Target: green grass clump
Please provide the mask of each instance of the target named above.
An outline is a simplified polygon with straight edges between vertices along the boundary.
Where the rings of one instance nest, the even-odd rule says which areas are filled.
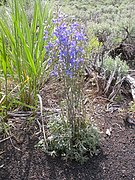
[[[45,51],[44,45],[45,46],[49,40],[49,37],[47,40],[43,40],[44,35],[44,31],[47,30],[51,32],[53,28],[52,21],[52,11],[49,5],[48,1],[43,3],[39,0],[34,1],[31,5],[29,1],[18,0],[8,1],[8,6],[4,8],[3,13],[0,19],[0,45],[1,49],[0,54],[0,73],[3,78],[0,82],[1,86],[1,90],[0,97],[3,98],[0,105],[6,105],[7,109],[14,107],[13,106],[17,107],[18,105],[24,109],[32,108],[36,106],[36,101],[37,97],[36,95],[39,91],[42,82],[42,85],[49,74],[46,70],[48,65],[47,61],[48,60],[44,61]],[[29,6],[32,10],[29,16],[28,14],[28,10]]]

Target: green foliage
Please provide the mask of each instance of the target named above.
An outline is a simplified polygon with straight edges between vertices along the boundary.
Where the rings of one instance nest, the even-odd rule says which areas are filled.
[[[76,138],[74,140],[74,144],[72,147],[72,129],[71,125],[67,119],[66,117],[54,116],[48,121],[47,125],[48,131],[48,139],[47,137],[48,148],[46,152],[51,155],[60,155],[65,159],[69,159],[77,161],[83,163],[87,160],[88,160],[89,156],[91,156],[96,153],[97,147],[99,144],[99,134],[96,128],[91,125],[88,121],[84,120],[84,124],[82,126],[79,130],[78,134],[76,134]],[[42,141],[38,143],[41,146],[43,146]]]
[[[43,40],[44,34],[44,30],[49,27],[49,31],[51,32],[53,28],[52,21],[52,12],[50,8],[49,3],[41,4],[39,0],[34,1],[32,14],[30,19],[27,14],[27,6],[30,6],[27,1],[19,0],[21,1],[15,0],[10,1],[8,5],[10,7],[3,9],[4,16],[1,16],[0,21],[0,46],[2,47],[0,53],[1,60],[0,63],[0,70],[1,76],[5,80],[0,84],[5,84],[1,87],[1,91],[6,92],[4,93],[5,97],[1,103],[3,106],[6,102],[7,110],[15,105],[13,104],[18,104],[25,109],[30,108],[30,109],[36,105],[37,94],[39,90],[41,83],[44,83],[45,79],[50,74],[46,72],[48,62],[44,62],[45,50],[44,46],[45,46],[47,42]],[[13,86],[12,91],[9,87],[9,78],[12,82]]]
[[[124,75],[127,75],[129,68],[127,64],[125,64],[127,63],[121,60],[119,59],[121,58],[117,57],[114,59],[108,56],[103,60],[103,67],[105,71],[109,72],[109,74],[112,74],[115,70],[117,75],[118,74],[120,77],[126,76]]]
[[[94,51],[94,53],[98,52],[99,48],[103,47],[102,46],[102,43],[99,43],[98,39],[96,38],[98,37],[92,36],[88,43],[87,51],[90,53],[93,51]]]
[[[131,35],[134,35],[135,31],[135,5],[134,0],[121,0],[117,1],[107,0],[97,0],[99,1],[93,0],[86,0],[88,1],[82,0],[75,0],[73,1],[69,0],[69,1],[65,3],[64,1],[58,1],[61,6],[61,8],[66,14],[74,16],[79,19],[83,19],[83,22],[87,22],[88,30],[93,31],[94,34],[101,34],[104,32],[108,33],[107,38],[108,39],[107,44],[106,44],[108,48],[113,47],[122,41],[126,36],[127,35],[125,29],[126,28]]]
[[[0,134],[8,134],[8,132],[10,128],[9,124],[5,122],[3,121],[5,120],[0,119]]]
[[[1,6],[7,3],[7,1],[5,0],[0,0],[0,6]]]

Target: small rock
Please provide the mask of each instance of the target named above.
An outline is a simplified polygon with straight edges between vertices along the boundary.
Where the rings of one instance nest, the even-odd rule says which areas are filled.
[[[110,128],[106,130],[106,135],[111,136],[112,129]]]

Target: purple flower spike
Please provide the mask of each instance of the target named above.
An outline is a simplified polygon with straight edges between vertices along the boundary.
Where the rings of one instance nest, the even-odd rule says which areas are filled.
[[[60,71],[61,72],[64,68],[65,74],[71,78],[73,77],[74,71],[79,69],[82,65],[84,60],[83,58],[84,54],[84,47],[86,44],[86,40],[84,32],[84,29],[80,27],[80,25],[75,22],[74,22],[70,24],[65,23],[62,16],[60,15],[56,21],[56,19],[52,21],[56,24],[57,22],[57,25],[52,35],[53,42],[48,43],[48,44],[46,47],[46,49],[51,57],[52,61],[58,59],[57,69],[55,65],[53,72],[51,73],[56,76],[57,74],[58,76],[58,68]],[[44,33],[47,34],[47,33],[48,32]],[[61,71],[60,69],[61,67]]]
[[[71,79],[73,76],[72,70],[71,72],[68,68],[65,72],[67,76],[69,76]]]

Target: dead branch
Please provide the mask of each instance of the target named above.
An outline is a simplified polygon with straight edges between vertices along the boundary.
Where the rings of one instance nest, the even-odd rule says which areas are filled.
[[[127,75],[126,80],[130,83],[131,91],[132,96],[134,101],[135,101],[135,79],[129,75]]]
[[[107,85],[104,91],[104,92],[106,95],[108,91],[115,76],[116,70],[116,65],[115,68],[112,74],[111,74],[107,83]]]

